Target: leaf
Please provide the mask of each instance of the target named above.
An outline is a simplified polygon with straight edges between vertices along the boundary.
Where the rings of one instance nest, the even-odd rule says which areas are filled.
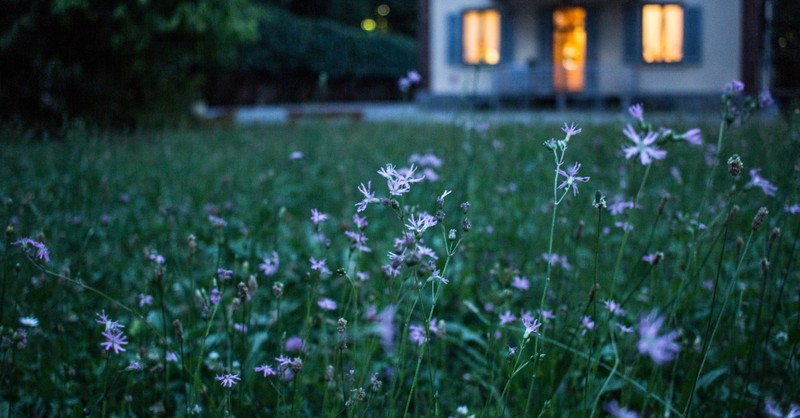
[[[698,379],[697,386],[698,390],[710,384],[715,380],[724,374],[728,371],[727,367],[720,367],[709,372],[704,375]]]

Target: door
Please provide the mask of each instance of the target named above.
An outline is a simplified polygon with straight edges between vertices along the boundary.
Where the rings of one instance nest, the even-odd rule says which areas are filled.
[[[562,7],[554,10],[552,15],[553,23],[553,87],[556,92],[579,92],[584,90],[586,82],[586,65],[587,43],[586,20],[587,13],[584,7]]]

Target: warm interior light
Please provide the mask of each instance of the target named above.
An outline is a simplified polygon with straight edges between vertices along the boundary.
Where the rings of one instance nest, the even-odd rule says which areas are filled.
[[[376,29],[377,25],[376,21],[372,19],[367,18],[367,19],[362,20],[361,24],[361,28],[366,31],[373,31]]]
[[[683,39],[684,35],[683,16],[684,12],[682,6],[675,4],[649,4],[642,7],[642,56],[644,61],[649,63],[660,62],[680,62],[683,57]]]
[[[500,14],[497,10],[490,9],[486,10],[474,10],[468,11],[463,15],[462,28],[463,58],[465,63],[472,64],[488,64],[493,65],[499,63],[500,59],[500,32],[501,18]]]
[[[585,79],[586,51],[586,10],[581,7],[557,8],[553,13],[553,23],[554,27],[553,38],[553,78],[554,88],[559,91],[580,91],[584,89]]]

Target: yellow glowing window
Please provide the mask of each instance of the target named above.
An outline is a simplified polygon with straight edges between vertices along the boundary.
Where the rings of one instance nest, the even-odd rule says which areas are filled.
[[[486,64],[493,65],[498,63],[500,59],[501,18],[498,10],[490,9],[485,10],[472,10],[468,11],[463,14],[463,30],[462,35],[463,59],[466,64]]]
[[[643,6],[642,13],[642,59],[648,63],[662,63],[680,62],[683,58],[684,28],[684,11],[683,6],[676,4],[648,4]]]

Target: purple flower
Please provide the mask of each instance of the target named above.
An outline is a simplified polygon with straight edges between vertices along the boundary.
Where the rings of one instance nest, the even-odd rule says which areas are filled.
[[[585,316],[582,316],[581,321],[586,330],[593,330],[595,327],[595,323],[593,319],[587,315],[583,315]]]
[[[639,418],[639,415],[635,412],[623,407],[619,406],[616,400],[612,400],[607,403],[605,408],[608,413],[612,416],[616,418]]]
[[[105,330],[101,335],[107,339],[99,345],[101,345],[107,351],[113,350],[116,355],[127,350],[121,346],[127,345],[126,337],[121,330],[115,328],[111,328]]]
[[[214,380],[220,381],[222,387],[226,387],[230,388],[238,383],[240,379],[239,375],[227,373],[222,375],[216,375]]]
[[[415,70],[411,70],[407,73],[406,77],[411,84],[417,84],[421,82],[421,77],[419,73]]]
[[[516,320],[518,318],[508,310],[505,311],[505,312],[499,315],[500,322],[500,326],[503,326]]]
[[[371,181],[365,186],[362,182],[358,188],[359,192],[361,192],[364,197],[364,199],[355,205],[357,209],[357,212],[363,212],[366,208],[369,203],[376,203],[380,200],[376,198],[374,192],[371,191]]]
[[[413,342],[419,346],[421,346],[428,341],[425,330],[421,325],[409,325],[409,339]]]
[[[387,184],[389,189],[389,193],[394,196],[400,196],[410,191],[411,184],[419,182],[424,180],[424,176],[414,177],[416,167],[413,165],[409,168],[401,173],[391,164],[387,164],[386,166],[381,168],[378,173],[387,180]]]
[[[622,133],[636,145],[628,147],[624,147],[623,151],[627,160],[636,155],[639,155],[640,160],[643,165],[649,165],[653,159],[659,160],[666,158],[666,151],[660,150],[652,145],[658,137],[657,132],[650,132],[643,139],[639,135],[629,123]]]
[[[337,303],[331,299],[327,298],[322,298],[324,299],[320,299],[317,303],[319,307],[325,310],[335,310],[337,307]]]
[[[746,188],[757,187],[761,188],[765,195],[770,196],[774,196],[778,188],[771,183],[767,180],[760,176],[761,168],[748,170],[752,180],[745,185]]]
[[[406,92],[410,89],[411,85],[411,81],[406,77],[401,77],[398,81],[398,89],[402,92]]]
[[[625,311],[620,307],[622,306],[613,300],[606,300],[605,302],[604,300],[604,305],[608,310],[611,314],[618,315],[624,315]]]
[[[19,245],[25,250],[31,250],[36,249],[36,257],[42,260],[46,263],[50,261],[49,252],[46,246],[41,242],[28,238],[22,238],[10,244],[12,245]]]
[[[573,190],[573,195],[577,195],[578,191],[577,182],[588,182],[590,179],[590,177],[577,177],[576,175],[582,164],[576,162],[571,168],[568,168],[566,172],[564,170],[560,169],[557,170],[557,174],[566,177],[566,178],[558,187],[559,190],[564,188],[568,188],[571,186]]]
[[[635,206],[633,201],[618,201],[608,206],[608,208],[612,215],[617,215],[624,212],[625,210],[633,208]]]
[[[511,286],[517,289],[522,290],[528,290],[529,288],[529,281],[524,277],[518,276],[514,276],[512,280]]]
[[[547,319],[553,319],[556,317],[555,316],[552,311],[553,310],[537,310],[537,311],[542,318]]]
[[[311,210],[311,221],[316,225],[328,219],[328,214],[323,213],[319,211],[315,208],[314,208],[312,209]]]
[[[285,343],[285,352],[298,352],[303,350],[304,341],[300,337],[292,336],[287,339]]]
[[[270,276],[274,275],[277,271],[279,266],[279,257],[277,252],[273,251],[271,257],[264,257],[263,262],[259,265],[259,269],[263,272],[265,276]]]
[[[246,334],[248,329],[248,328],[245,324],[236,322],[238,323],[234,323],[234,330],[243,333],[241,334]]]
[[[789,413],[784,414],[774,399],[768,398],[765,403],[764,410],[767,415],[771,417],[782,418],[795,418],[800,417],[800,407],[795,404],[791,404]]]
[[[165,360],[168,362],[172,362],[176,363],[180,360],[179,359],[176,353],[171,351],[169,351],[166,353]]]
[[[663,317],[659,316],[655,311],[648,315],[641,318],[638,331],[639,331],[638,351],[642,354],[648,354],[658,365],[663,364],[673,359],[676,353],[680,350],[680,346],[675,340],[679,334],[677,330],[664,335],[658,335],[664,321]]]
[[[631,333],[633,332],[633,328],[623,325],[625,324],[616,323],[616,326],[624,333]]]
[[[222,281],[227,281],[232,280],[233,276],[233,271],[231,270],[227,270],[222,268],[218,268],[217,270],[217,274],[218,278]]]
[[[95,315],[99,318],[96,321],[96,322],[104,325],[105,330],[117,330],[125,327],[122,325],[119,322],[112,320],[106,315],[104,311],[100,311],[102,312]]]
[[[758,104],[759,108],[765,108],[771,106],[774,102],[774,100],[769,90],[768,89],[764,89],[759,93],[758,100]]]
[[[275,358],[275,361],[279,362],[278,363],[278,367],[281,368],[285,368],[290,367],[293,363],[292,359],[288,357],[283,354],[282,354]]]
[[[733,80],[725,84],[723,91],[726,94],[731,94],[735,95],[741,93],[744,89],[744,85],[741,81],[737,80]]]
[[[257,373],[263,373],[263,377],[265,377],[277,375],[277,373],[273,368],[271,365],[263,364],[253,369]]]
[[[304,155],[302,152],[298,151],[295,151],[291,153],[289,157],[290,160],[296,160],[301,159],[305,156]]]
[[[213,288],[210,293],[209,298],[211,305],[215,305],[220,302],[221,298],[221,294],[218,288]]]
[[[137,361],[135,360],[131,360],[129,364],[126,368],[125,370],[130,371],[137,371],[142,369],[142,368],[141,364]]]
[[[526,338],[532,333],[537,333],[542,324],[538,319],[529,317],[522,317],[522,322],[525,327],[524,337],[522,338]]]
[[[153,304],[154,299],[152,295],[140,293],[138,296],[139,298],[139,307],[141,307],[148,306]]]
[[[573,122],[570,126],[565,122],[563,128],[562,126],[562,131],[569,137],[574,136],[580,133],[581,133],[582,129],[577,128],[575,124]]]
[[[693,145],[702,145],[701,130],[697,128],[687,130],[682,136],[687,142]]]
[[[417,214],[416,219],[414,213],[409,217],[408,222],[404,225],[411,231],[420,234],[424,233],[427,229],[437,224],[437,219],[425,212],[420,212],[422,213]]]
[[[309,262],[310,260],[311,266],[311,270],[319,271],[320,273],[329,274],[330,272],[326,265],[326,259],[317,260],[313,257],[310,257]]]
[[[643,105],[640,103],[638,103],[633,105],[628,108],[628,113],[629,113],[631,117],[638,121],[642,121],[643,119]]]
[[[358,229],[362,230],[366,229],[369,224],[366,218],[367,217],[362,217],[357,214],[354,214],[353,219],[354,224],[355,224]]]
[[[794,204],[790,205],[785,203],[784,207],[784,211],[791,214],[796,214],[800,213],[800,204]]]
[[[208,218],[210,222],[211,222],[213,226],[220,228],[227,226],[227,222],[223,219],[219,217],[213,215],[209,215]]]

